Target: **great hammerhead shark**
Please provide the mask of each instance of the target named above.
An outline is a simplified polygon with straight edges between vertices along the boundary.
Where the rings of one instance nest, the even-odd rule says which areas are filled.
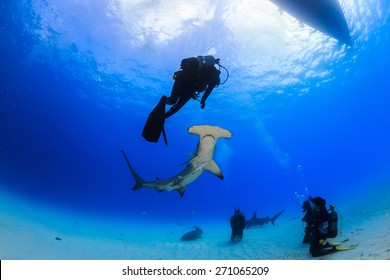
[[[232,135],[230,131],[217,126],[203,125],[200,126],[192,126],[188,128],[188,133],[194,134],[198,134],[200,138],[197,147],[196,154],[192,155],[185,169],[178,174],[168,179],[162,180],[157,178],[156,181],[144,181],[136,172],[130,163],[124,151],[121,151],[123,154],[128,165],[130,171],[136,182],[136,183],[132,190],[137,190],[141,188],[150,188],[158,190],[159,192],[166,191],[177,190],[183,198],[185,187],[195,180],[206,170],[214,174],[218,177],[223,180],[223,173],[213,159],[216,143],[219,138],[225,138],[229,139]]]
[[[269,223],[270,222],[274,225],[275,220],[282,214],[285,210],[280,211],[279,213],[274,216],[270,218],[268,216],[264,218],[258,218],[257,215],[257,210],[256,210],[253,215],[250,219],[246,221],[245,227],[248,228],[258,226],[264,226],[264,225]]]

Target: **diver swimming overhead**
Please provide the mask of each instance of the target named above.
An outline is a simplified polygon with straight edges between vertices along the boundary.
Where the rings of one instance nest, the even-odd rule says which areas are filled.
[[[219,86],[220,82],[220,70],[216,69],[215,64],[219,65],[220,59],[215,59],[212,55],[201,56],[186,58],[181,61],[180,70],[175,72],[173,78],[175,80],[170,97],[167,98],[167,104],[172,106],[166,113],[165,117],[167,118],[171,116],[181,109],[191,98],[198,99],[200,93],[204,91],[204,93],[200,101],[201,109],[205,109],[205,102],[215,87]]]
[[[165,143],[167,146],[167,140],[164,128],[165,119],[171,116],[177,112],[191,99],[199,100],[200,93],[204,92],[200,100],[201,109],[205,109],[206,101],[215,87],[225,83],[227,81],[229,74],[226,68],[220,65],[220,59],[215,59],[212,55],[201,56],[186,58],[181,61],[180,70],[176,71],[173,76],[174,82],[170,96],[162,96],[159,102],[150,114],[143,129],[142,135],[148,142],[158,142],[161,133],[163,133]],[[220,68],[225,69],[227,76],[225,81],[221,83],[220,80]],[[171,106],[169,110],[165,113],[165,108],[166,104]],[[219,65],[219,70],[214,66]]]

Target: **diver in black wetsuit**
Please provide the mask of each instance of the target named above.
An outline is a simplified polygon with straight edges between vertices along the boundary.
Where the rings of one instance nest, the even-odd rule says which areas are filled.
[[[312,237],[311,232],[311,224],[312,208],[311,204],[309,200],[307,200],[303,202],[302,207],[303,211],[305,214],[303,218],[302,217],[302,222],[305,222],[306,224],[304,232],[305,234],[303,239],[302,242],[304,244],[310,243]]]
[[[344,251],[354,249],[358,245],[345,246],[347,247],[341,246],[344,242],[349,241],[349,239],[339,242],[329,242],[325,240],[328,238],[335,238],[338,234],[338,215],[333,205],[329,205],[329,212],[326,208],[326,202],[323,198],[319,197],[314,197],[316,198],[309,197],[309,200],[312,204],[312,214],[310,215],[308,225],[310,225],[309,231],[311,234],[311,239],[309,251],[313,257],[320,257],[332,253],[339,251]]]
[[[235,209],[235,212],[233,216],[231,217],[230,222],[231,227],[232,231],[231,236],[231,241],[239,240],[242,240],[243,236],[243,231],[245,227],[245,221],[246,221],[245,217],[242,212],[238,209]]]
[[[199,100],[199,94],[204,91],[202,98],[200,99],[201,109],[205,109],[205,102],[215,87],[225,83],[229,76],[228,70],[220,64],[220,59],[215,59],[212,55],[200,56],[182,59],[180,71],[175,72],[173,77],[175,81],[170,96],[162,96],[156,106],[149,115],[142,131],[142,135],[148,142],[158,142],[161,134],[163,134],[165,144],[168,145],[167,137],[164,129],[165,119],[171,116],[180,110],[191,98]],[[213,65],[217,65],[221,68],[225,69],[227,76],[225,80],[221,84],[219,76],[221,72]],[[173,106],[166,112],[166,104]]]
[[[216,87],[220,84],[220,80],[219,76],[221,72],[215,68],[214,64],[219,64],[219,60],[210,55],[211,56],[200,56],[183,59],[181,63],[181,69],[173,74],[175,82],[172,89],[170,97],[167,98],[166,104],[173,105],[166,113],[165,116],[167,118],[171,116],[181,109],[191,98],[198,99],[199,93],[204,92],[200,102],[201,104],[201,109],[204,109],[206,100],[213,90]]]
[[[336,247],[330,246],[328,242],[324,242],[328,236],[328,230],[329,214],[326,208],[326,202],[323,198],[319,197],[311,198],[310,196],[309,200],[313,203],[313,209],[311,217],[311,227],[312,239],[310,245],[309,251],[313,257],[318,257],[323,256],[327,254],[332,253],[337,251]]]

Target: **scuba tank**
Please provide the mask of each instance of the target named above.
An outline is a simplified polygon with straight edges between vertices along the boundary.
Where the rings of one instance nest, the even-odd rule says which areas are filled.
[[[185,71],[192,72],[202,70],[202,69],[212,67],[219,62],[219,59],[215,59],[212,55],[209,55],[205,56],[201,56],[186,58],[181,61],[181,68]]]
[[[332,238],[337,236],[338,230],[338,214],[335,210],[334,206],[330,204],[329,209],[329,216],[328,233],[328,237]]]
[[[219,65],[219,71],[221,67],[222,68],[226,71],[226,79],[222,82],[218,84],[220,85],[225,84],[229,77],[229,73],[227,69],[220,64],[220,59],[218,58],[213,58],[215,57],[211,55],[208,55],[204,56],[190,57],[182,60],[180,66],[180,70],[174,73],[173,78],[175,81],[178,74],[182,73],[186,75],[196,75],[200,71],[207,68],[211,68],[215,65]]]
[[[199,64],[200,68],[206,68],[214,66],[216,64],[218,64],[219,59],[215,59],[212,55],[208,55],[206,56],[198,56],[197,59],[201,61]]]

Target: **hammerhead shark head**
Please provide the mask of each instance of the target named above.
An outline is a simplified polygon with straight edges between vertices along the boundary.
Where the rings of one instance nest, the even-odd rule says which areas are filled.
[[[250,219],[246,221],[245,226],[247,228],[258,226],[264,226],[264,225],[269,223],[270,222],[274,225],[275,220],[282,214],[285,210],[280,211],[279,213],[274,216],[270,218],[268,216],[264,218],[258,218],[257,215],[257,210],[256,210],[253,215]]]
[[[308,25],[323,33],[351,46],[352,44],[348,27],[343,11],[338,0],[269,0],[291,15]]]
[[[168,179],[162,180],[158,178],[154,181],[144,181],[136,172],[130,163],[124,151],[121,151],[124,156],[130,171],[136,182],[136,183],[132,190],[138,190],[141,188],[150,188],[158,190],[159,192],[166,191],[177,190],[182,198],[183,198],[185,187],[195,180],[205,171],[209,171],[218,177],[223,180],[223,173],[213,159],[214,154],[217,141],[220,138],[225,138],[229,139],[232,135],[230,131],[217,126],[203,125],[199,126],[192,126],[188,128],[188,133],[193,134],[198,134],[200,138],[197,147],[196,154],[192,154],[190,159],[187,164],[186,168],[178,174]]]

